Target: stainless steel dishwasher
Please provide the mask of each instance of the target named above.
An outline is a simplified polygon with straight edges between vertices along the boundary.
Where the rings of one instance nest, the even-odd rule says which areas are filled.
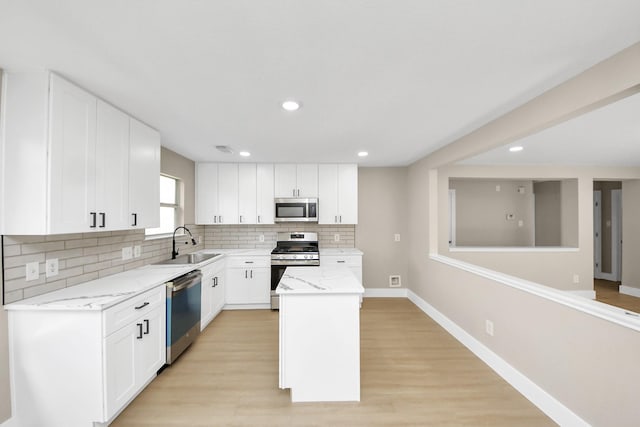
[[[195,270],[166,283],[166,363],[171,365],[187,347],[194,342],[200,332],[201,308],[201,270]]]

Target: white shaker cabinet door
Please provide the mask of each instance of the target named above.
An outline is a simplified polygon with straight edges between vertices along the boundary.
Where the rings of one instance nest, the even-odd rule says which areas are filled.
[[[116,108],[98,99],[97,106],[96,159],[96,210],[98,214],[98,229],[119,230],[129,228],[129,116]]]
[[[297,164],[297,186],[298,192],[296,196],[313,198],[318,197],[318,164]]]
[[[318,209],[319,217],[318,219],[320,224],[334,224],[339,223],[338,192],[338,164],[320,164],[318,171],[318,186],[319,204]]]
[[[353,164],[338,164],[338,202],[340,223],[345,224],[358,224],[358,174],[357,165]]]
[[[95,209],[95,164],[96,116],[97,100],[94,96],[59,77],[52,74],[50,90],[50,131],[49,150],[50,172],[49,198],[50,202],[49,230],[52,234],[60,233],[85,232],[97,228],[97,213]]]
[[[138,323],[142,323],[142,339],[138,340],[138,346],[136,350],[136,380],[140,387],[152,378],[156,376],[158,370],[165,364],[166,358],[166,313],[165,306],[163,305],[147,313]]]
[[[274,168],[273,164],[257,164],[257,192],[256,196],[257,208],[257,224],[274,224],[275,210],[274,197]]]
[[[224,163],[218,164],[218,202],[219,216],[218,223],[225,224],[236,224],[239,222],[238,209],[238,164]]]
[[[218,164],[214,163],[198,163],[196,166],[196,224],[212,224],[217,223],[218,209],[218,196],[217,192],[218,184]]]
[[[160,135],[157,131],[131,117],[130,122],[130,152],[129,175],[129,200],[130,226],[134,228],[147,228],[158,227],[160,223],[159,181],[160,177]]]
[[[135,353],[136,343],[139,332],[139,327],[135,324],[131,324],[110,335],[105,340],[105,362],[106,384],[105,388],[106,392],[106,419],[109,419],[132,398],[137,391]]]
[[[297,169],[295,164],[276,164],[274,172],[275,182],[275,197],[296,197],[297,187],[297,182],[296,178],[297,174]]]
[[[257,224],[257,171],[256,164],[238,164],[238,208],[239,212],[238,222],[241,224]]]

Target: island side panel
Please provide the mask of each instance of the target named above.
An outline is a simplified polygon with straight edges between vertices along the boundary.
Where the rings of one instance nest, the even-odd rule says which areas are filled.
[[[281,294],[280,314],[281,318],[281,388],[290,388],[292,402],[333,401],[360,401],[360,357],[359,294],[297,294],[291,295]]]

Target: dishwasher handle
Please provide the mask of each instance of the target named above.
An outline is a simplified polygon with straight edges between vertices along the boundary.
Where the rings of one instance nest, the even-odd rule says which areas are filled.
[[[199,270],[195,270],[195,271],[188,273],[173,280],[173,283],[171,287],[172,294],[176,294],[184,290],[192,287],[201,282],[202,275]]]

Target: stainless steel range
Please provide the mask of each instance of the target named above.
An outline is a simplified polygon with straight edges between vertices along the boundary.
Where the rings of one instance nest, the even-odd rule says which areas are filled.
[[[271,309],[275,310],[279,309],[279,296],[274,292],[282,276],[288,266],[319,266],[320,264],[318,241],[317,233],[313,232],[279,232],[277,238],[278,238],[277,245],[271,253]]]

